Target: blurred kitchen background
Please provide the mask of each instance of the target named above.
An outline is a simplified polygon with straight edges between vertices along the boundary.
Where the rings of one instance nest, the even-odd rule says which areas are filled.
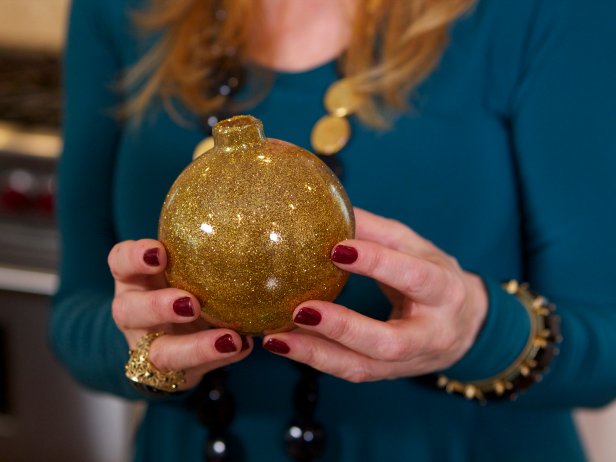
[[[122,462],[127,460],[133,429],[133,408],[116,398],[90,392],[78,386],[59,366],[49,351],[46,331],[50,296],[57,286],[58,238],[54,216],[55,168],[62,144],[59,132],[61,100],[60,61],[69,0],[0,0],[0,462]]]
[[[55,168],[62,144],[59,132],[61,100],[60,63],[69,0],[0,0],[0,462],[76,461],[93,462],[122,462],[128,460],[136,413],[134,408],[115,398],[87,391],[73,382],[55,361],[48,349],[46,326],[49,310],[49,300],[57,285],[58,239],[54,217]],[[616,461],[616,404],[605,410],[579,412],[577,417],[591,460],[601,462]]]

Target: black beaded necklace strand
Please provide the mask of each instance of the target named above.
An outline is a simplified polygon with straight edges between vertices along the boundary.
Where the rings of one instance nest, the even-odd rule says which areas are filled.
[[[235,399],[226,386],[228,369],[222,368],[206,374],[195,392],[188,401],[188,406],[195,410],[197,418],[208,430],[208,435],[203,447],[203,459],[208,462],[244,462],[246,456],[242,441],[230,430],[235,414]],[[323,425],[314,419],[318,400],[318,381],[320,373],[311,367],[297,363],[299,378],[294,390],[293,397],[294,415],[284,433],[284,441],[287,453],[291,460],[299,462],[311,462],[317,459],[323,454],[325,447],[325,431]]]

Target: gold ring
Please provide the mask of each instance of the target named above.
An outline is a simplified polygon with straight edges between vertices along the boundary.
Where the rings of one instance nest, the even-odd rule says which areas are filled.
[[[163,372],[156,368],[149,359],[149,352],[152,342],[159,337],[166,334],[163,332],[153,332],[145,335],[140,339],[135,350],[129,350],[129,359],[125,366],[125,375],[138,389],[143,390],[142,386],[145,386],[145,390],[154,393],[161,392],[177,392],[179,386],[186,382],[184,370]]]

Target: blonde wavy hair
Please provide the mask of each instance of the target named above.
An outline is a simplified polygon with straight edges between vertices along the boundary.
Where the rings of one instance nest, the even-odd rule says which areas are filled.
[[[242,61],[256,21],[260,20],[259,0],[152,0],[148,8],[135,14],[135,21],[139,29],[146,34],[159,34],[159,40],[142,59],[126,73],[122,86],[132,95],[124,107],[125,115],[141,115],[156,96],[169,109],[173,110],[172,99],[177,98],[190,110],[199,115],[206,115],[220,109],[226,102],[226,97],[204,91],[205,86],[224,70],[220,67],[229,64],[228,50],[234,50],[233,61],[236,65]],[[386,126],[384,112],[405,110],[410,92],[435,69],[447,44],[449,26],[471,8],[475,0],[358,0],[352,20],[349,45],[339,62],[341,73],[352,81],[357,92],[365,96],[363,105],[358,112],[359,118],[370,126]]]

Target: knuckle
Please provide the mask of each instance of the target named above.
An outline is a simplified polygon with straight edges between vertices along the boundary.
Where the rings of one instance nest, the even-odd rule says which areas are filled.
[[[438,338],[437,344],[436,346],[439,351],[444,352],[448,352],[452,350],[456,346],[457,342],[456,336],[454,335],[453,331],[449,330],[445,330],[441,332]]]
[[[313,347],[309,347],[304,349],[302,361],[303,362],[310,365],[314,368],[319,370],[323,367],[323,363],[322,358],[318,355]]]
[[[131,245],[134,241],[129,240],[127,241],[123,241],[115,244],[110,251],[107,258],[107,262],[110,269],[112,275],[115,279],[119,279],[121,276],[121,271],[122,261],[126,252],[126,248]]]
[[[368,382],[373,380],[372,374],[368,370],[366,366],[362,364],[357,364],[347,372],[343,378],[348,381],[352,383],[357,383],[355,384],[361,383]]]
[[[391,336],[385,340],[379,343],[376,348],[377,355],[379,359],[386,361],[397,361],[405,359],[408,353],[408,345],[400,339]]]
[[[394,246],[400,245],[402,243],[405,250],[410,252],[413,248],[412,244],[414,232],[404,223],[395,219],[389,218],[387,223],[388,229],[389,238],[389,242]]]
[[[350,322],[347,318],[341,317],[337,317],[335,321],[331,327],[329,333],[329,337],[340,342],[344,344],[351,334],[351,327]]]
[[[465,302],[467,297],[466,288],[462,280],[458,278],[450,278],[452,279],[449,284],[448,298],[451,304],[455,307],[462,307]]]
[[[386,220],[387,225],[393,229],[398,229],[401,227],[406,227],[402,222],[394,218],[386,218],[387,222]]]
[[[108,254],[107,260],[109,265],[111,266],[114,262],[115,257],[118,253],[120,244],[116,243],[111,249]]]
[[[146,299],[145,308],[149,317],[155,322],[162,322],[166,320],[164,314],[163,308],[166,304],[162,299],[161,295],[155,292],[156,291],[152,291],[147,294]]]
[[[405,224],[398,220],[392,218],[388,218],[387,225],[391,233],[395,235],[395,236],[399,236],[403,235],[409,231],[409,229]]]
[[[454,256],[448,255],[447,254],[446,260],[456,269],[460,269],[460,265],[458,260]]]
[[[383,264],[383,253],[379,251],[374,252],[366,252],[367,257],[368,256],[367,260],[365,264],[365,269],[367,274],[372,275],[376,274],[379,270],[379,269]]]
[[[331,359],[322,350],[311,345],[305,345],[302,349],[301,362],[309,365],[317,370],[326,371],[333,373],[333,375],[337,375],[334,367],[332,370]]]
[[[148,358],[151,363],[158,369],[164,372],[172,369],[169,364],[169,356],[166,352],[166,350],[161,344],[159,338],[157,344],[157,341],[153,342],[149,351]]]
[[[404,292],[408,294],[425,291],[427,289],[430,282],[430,273],[428,265],[420,264],[422,265],[413,265],[413,267],[408,270],[407,276],[405,279],[405,284],[403,288]]]
[[[117,295],[112,301],[112,317],[115,323],[119,327],[124,327],[126,322],[127,316],[127,307],[125,298],[121,295]]]
[[[441,252],[439,247],[432,241],[428,239],[424,238],[422,238],[425,246],[428,249],[434,254],[440,254]]]
[[[113,277],[117,278],[118,274],[117,273],[117,265],[121,251],[121,243],[116,243],[112,248],[109,253],[107,258],[107,262]]]

